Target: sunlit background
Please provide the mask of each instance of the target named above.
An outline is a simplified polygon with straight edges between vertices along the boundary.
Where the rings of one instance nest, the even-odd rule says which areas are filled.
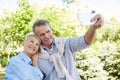
[[[81,12],[87,12],[91,10],[97,10],[95,11],[103,15],[105,19],[109,19],[113,17],[117,19],[116,20],[120,22],[120,0],[81,0],[79,1],[79,7],[81,8]],[[12,12],[17,10],[18,9],[17,0],[0,0],[0,13],[1,17],[3,15],[3,11],[7,10],[8,11]],[[66,8],[66,9],[71,7],[66,6],[68,5],[64,3],[63,4],[62,0],[30,0],[30,4],[33,5],[39,5],[39,2],[47,3],[50,2],[48,3],[53,3],[58,4]],[[74,0],[74,2],[71,6],[73,7],[71,9],[77,10],[74,8],[78,7],[78,5],[76,7],[76,4],[78,4],[77,2],[77,0]],[[39,8],[41,6],[40,4]]]
[[[0,80],[4,79],[6,65],[8,64],[9,59],[13,56],[17,55],[22,49],[22,45],[25,35],[32,31],[31,27],[36,19],[46,19],[51,22],[53,33],[55,36],[64,37],[74,37],[82,35],[87,31],[90,26],[81,27],[79,20],[80,19],[76,16],[84,12],[90,12],[91,10],[95,10],[97,14],[98,13],[102,14],[105,22],[103,27],[98,30],[97,29],[97,34],[96,38],[94,42],[91,46],[84,50],[82,50],[76,54],[76,62],[75,60],[76,67],[82,79],[83,80],[120,80],[120,0],[0,0]]]

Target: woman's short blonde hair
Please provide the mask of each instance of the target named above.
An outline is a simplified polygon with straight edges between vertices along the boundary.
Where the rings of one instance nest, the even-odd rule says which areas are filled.
[[[35,34],[32,32],[28,34],[25,36],[24,42],[25,41],[28,39],[30,38],[28,37],[33,37],[37,39],[38,39],[40,45],[41,43],[40,38]]]

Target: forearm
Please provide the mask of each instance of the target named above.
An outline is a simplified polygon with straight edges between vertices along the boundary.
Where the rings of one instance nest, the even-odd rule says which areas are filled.
[[[37,60],[33,60],[32,65],[36,67],[38,67],[38,63]]]
[[[38,67],[38,53],[37,53],[33,55],[32,56],[32,64],[34,67]]]
[[[87,32],[86,33],[84,37],[85,37],[85,42],[89,45],[93,44],[92,43],[95,39],[96,35],[96,31],[97,29],[92,26],[91,26]]]
[[[85,37],[85,42],[89,45],[95,40],[95,37],[96,37],[96,31],[97,29],[103,26],[104,23],[104,21],[102,17],[100,14],[97,14],[96,16],[91,19],[91,21],[96,21],[95,24],[91,25],[91,27],[89,28],[89,30],[86,32],[86,34],[85,34],[84,38]],[[96,20],[97,20],[97,21]]]

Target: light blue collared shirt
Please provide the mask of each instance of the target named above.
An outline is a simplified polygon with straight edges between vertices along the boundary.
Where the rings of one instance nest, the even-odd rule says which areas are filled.
[[[60,39],[61,41],[66,40],[64,47],[64,54],[62,58],[62,61],[63,63],[70,75],[73,79],[74,80],[81,80],[79,75],[76,69],[75,65],[74,61],[75,63],[75,54],[76,52],[81,50],[89,46],[90,45],[87,45],[84,39],[84,36],[80,36],[82,37],[73,38],[69,38],[65,39],[67,38],[62,39],[62,38]],[[64,78],[59,78],[57,74],[57,72],[53,63],[54,62],[49,61],[48,59],[40,58],[39,59],[39,67],[44,74],[44,79],[42,80],[66,80],[65,76]],[[43,46],[40,48],[42,48],[46,51],[51,55],[56,54],[58,51],[58,49],[55,42],[57,40],[55,39],[52,45],[52,47],[53,48],[49,49]]]
[[[32,62],[30,58],[23,52],[20,52],[20,54],[11,58],[9,61],[9,62],[6,68],[5,79],[6,80],[42,80],[43,79],[43,75],[39,68],[37,67],[32,66]]]

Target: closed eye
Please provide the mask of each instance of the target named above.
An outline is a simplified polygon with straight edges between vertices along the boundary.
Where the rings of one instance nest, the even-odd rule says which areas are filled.
[[[34,43],[35,42],[31,40],[30,42]]]
[[[36,43],[36,46],[39,46],[39,43]]]
[[[50,30],[49,30],[45,33],[50,33]]]

